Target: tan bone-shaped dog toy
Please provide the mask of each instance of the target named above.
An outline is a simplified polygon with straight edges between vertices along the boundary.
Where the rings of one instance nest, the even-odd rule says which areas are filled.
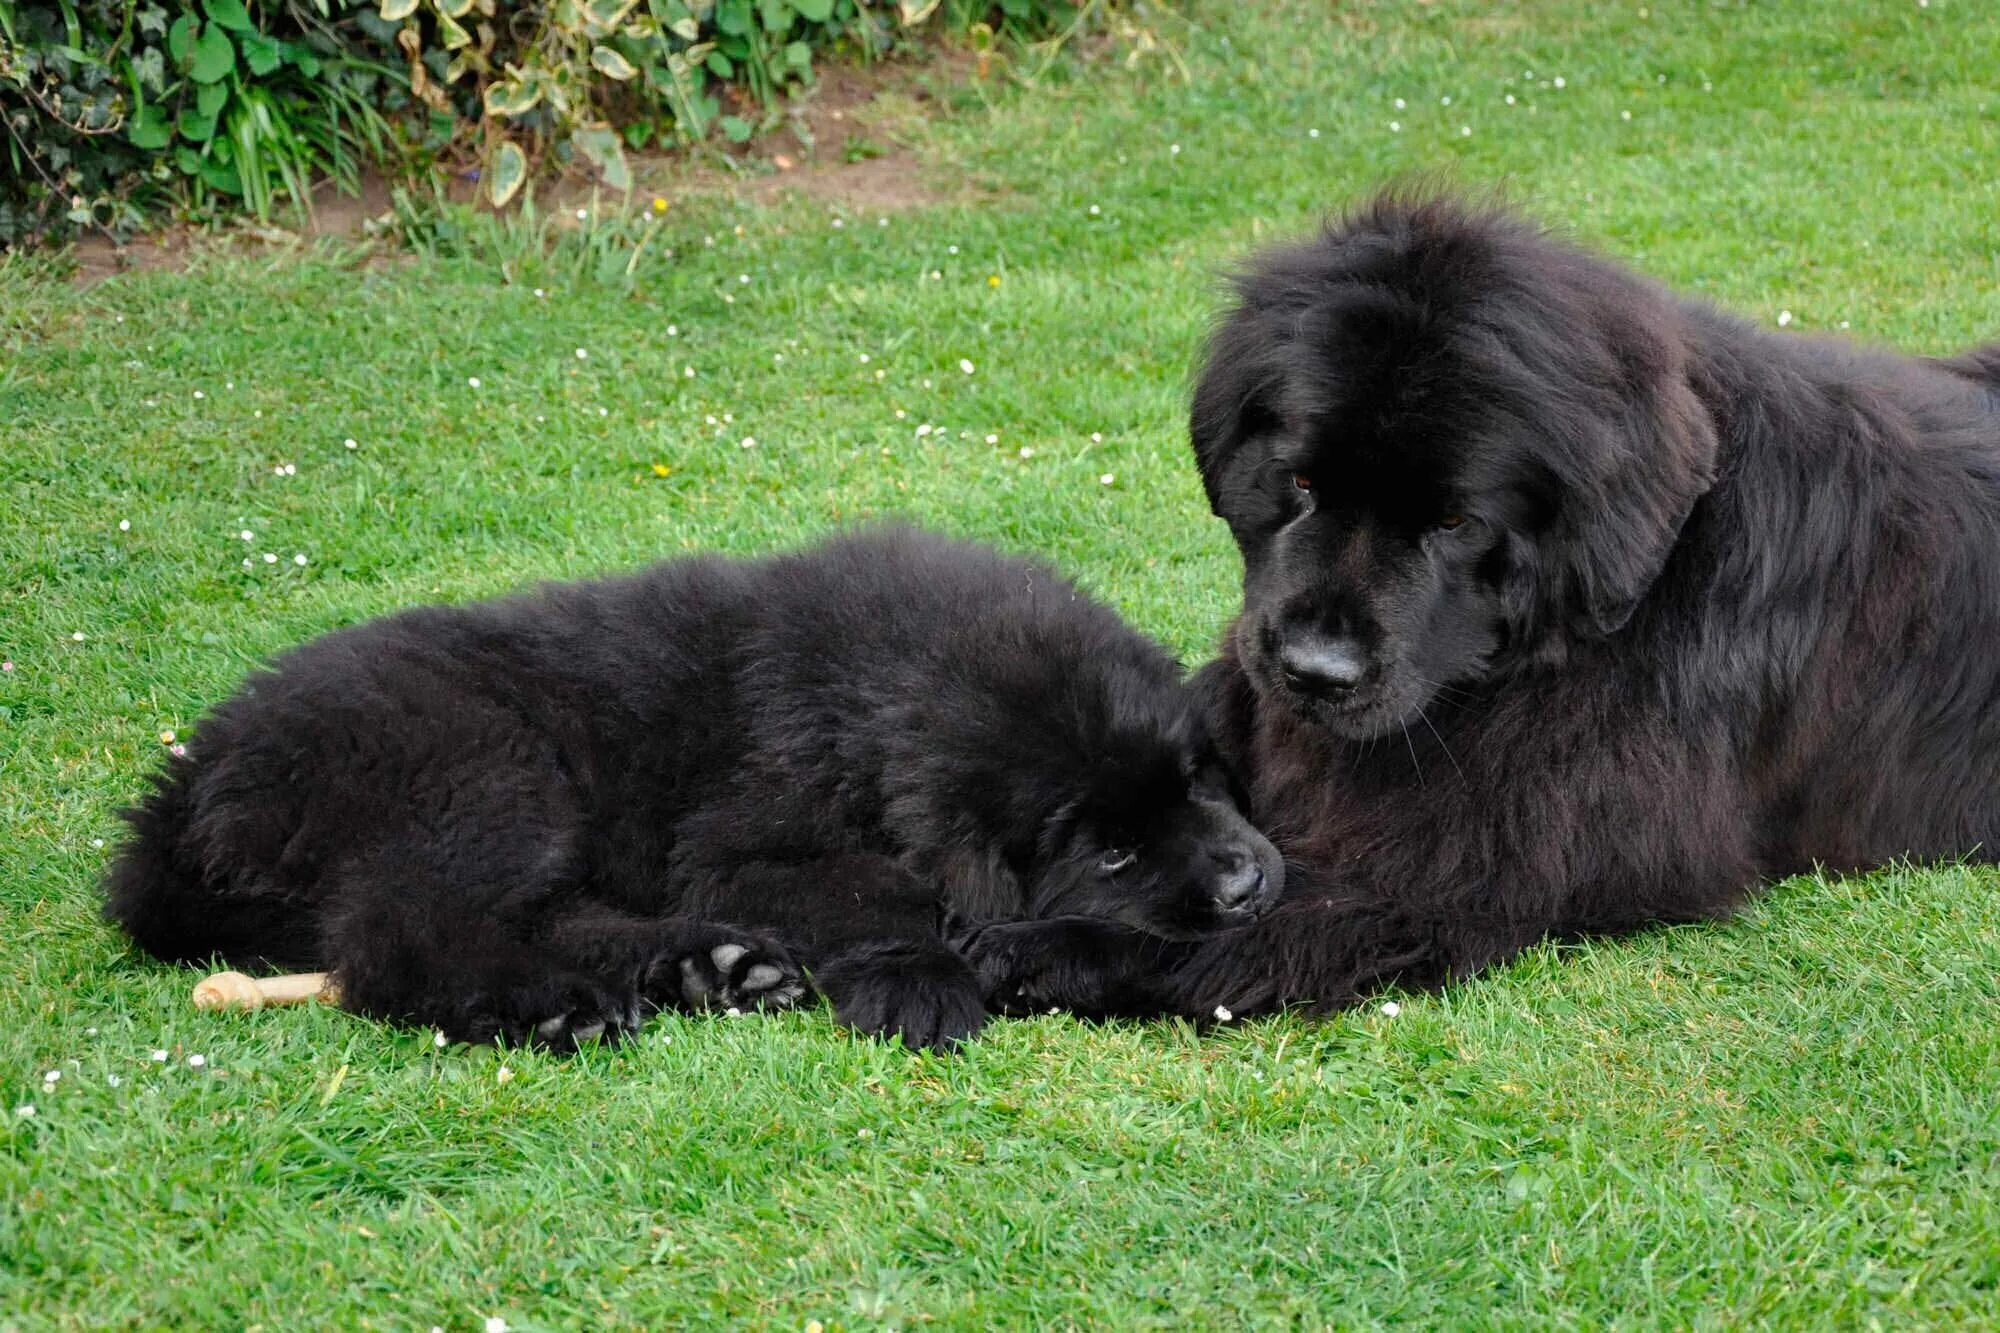
[[[325,972],[283,975],[265,978],[253,978],[237,971],[221,971],[208,976],[194,987],[192,996],[195,1007],[206,1010],[252,1011],[269,1006],[299,1004],[314,1000],[338,1003],[338,991]]]

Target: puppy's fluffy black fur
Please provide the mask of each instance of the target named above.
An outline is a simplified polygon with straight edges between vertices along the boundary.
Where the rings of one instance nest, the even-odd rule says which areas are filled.
[[[1818,865],[1843,871],[1906,856],[1991,858],[2000,846],[2000,346],[1937,362],[1756,329],[1500,214],[1437,198],[1382,197],[1307,243],[1266,252],[1237,281],[1237,302],[1213,338],[1191,411],[1193,448],[1213,507],[1244,555],[1244,611],[1202,679],[1218,734],[1253,779],[1253,814],[1295,868],[1283,903],[1255,925],[1202,944],[1168,983],[1174,1009],[1196,1015],[1298,1002],[1334,1007],[1383,982],[1437,983],[1504,958],[1536,940],[1720,916],[1756,884]]]
[[[692,559],[489,604],[418,609],[328,635],[287,654],[216,709],[130,817],[134,834],[110,874],[108,914],[158,957],[332,970],[349,1007],[473,1040],[537,1038],[557,1047],[634,1025],[651,1006],[785,1004],[803,996],[802,963],[848,1024],[923,1047],[951,1042],[979,1028],[991,997],[939,930],[945,916],[998,950],[1024,951],[1012,923],[1035,919],[1048,939],[1078,933],[1057,969],[1086,966],[1108,1012],[1147,984],[1154,950],[1254,915],[1281,887],[1276,853],[1239,815],[1175,663],[1046,567],[908,530],[887,530],[764,561]],[[1108,971],[1079,963],[1105,935],[1129,937]]]

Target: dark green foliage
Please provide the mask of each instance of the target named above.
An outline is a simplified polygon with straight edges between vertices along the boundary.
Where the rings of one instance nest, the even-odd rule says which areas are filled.
[[[385,113],[407,101],[394,67],[368,59],[348,0],[56,0],[55,5],[0,0],[0,111],[7,124],[8,178],[0,187],[0,245],[94,225],[122,236],[165,205],[201,214],[242,210],[266,221],[282,198],[301,203],[314,179],[327,178],[352,189],[363,161],[384,156],[390,141]]]
[[[302,205],[317,179],[353,190],[364,165],[390,167],[412,159],[479,162],[489,201],[504,206],[535,170],[585,170],[615,189],[631,184],[625,150],[699,140],[714,132],[741,143],[774,118],[788,88],[811,80],[816,50],[870,59],[888,53],[922,28],[1007,34],[1020,40],[1069,27],[1081,10],[1067,0],[911,0],[895,5],[851,0],[80,0],[0,0],[0,247],[96,228],[121,237],[170,210],[200,218],[241,211],[265,221],[282,202]]]

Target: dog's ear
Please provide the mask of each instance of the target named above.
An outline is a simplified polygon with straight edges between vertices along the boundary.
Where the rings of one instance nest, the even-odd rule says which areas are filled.
[[[1262,337],[1250,312],[1240,309],[1211,335],[1190,408],[1190,439],[1211,512],[1221,516],[1221,476],[1227,461],[1245,440],[1276,423],[1270,406],[1255,392],[1261,377]]]
[[[1618,354],[1627,378],[1619,392],[1620,407],[1586,427],[1597,438],[1584,441],[1585,475],[1569,478],[1549,541],[1570,593],[1565,620],[1577,637],[1602,638],[1623,628],[1664,568],[1695,505],[1713,484],[1717,451],[1716,425],[1691,383],[1691,349],[1683,344],[1674,319],[1651,346],[1622,345]]]

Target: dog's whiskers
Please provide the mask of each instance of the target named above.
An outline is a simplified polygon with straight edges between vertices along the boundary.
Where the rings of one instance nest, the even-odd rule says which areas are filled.
[[[1428,717],[1421,705],[1417,706],[1416,711],[1418,716],[1431,731],[1433,735],[1438,741],[1441,749],[1457,772],[1461,782],[1466,782],[1466,775],[1450,750],[1442,735]]]

